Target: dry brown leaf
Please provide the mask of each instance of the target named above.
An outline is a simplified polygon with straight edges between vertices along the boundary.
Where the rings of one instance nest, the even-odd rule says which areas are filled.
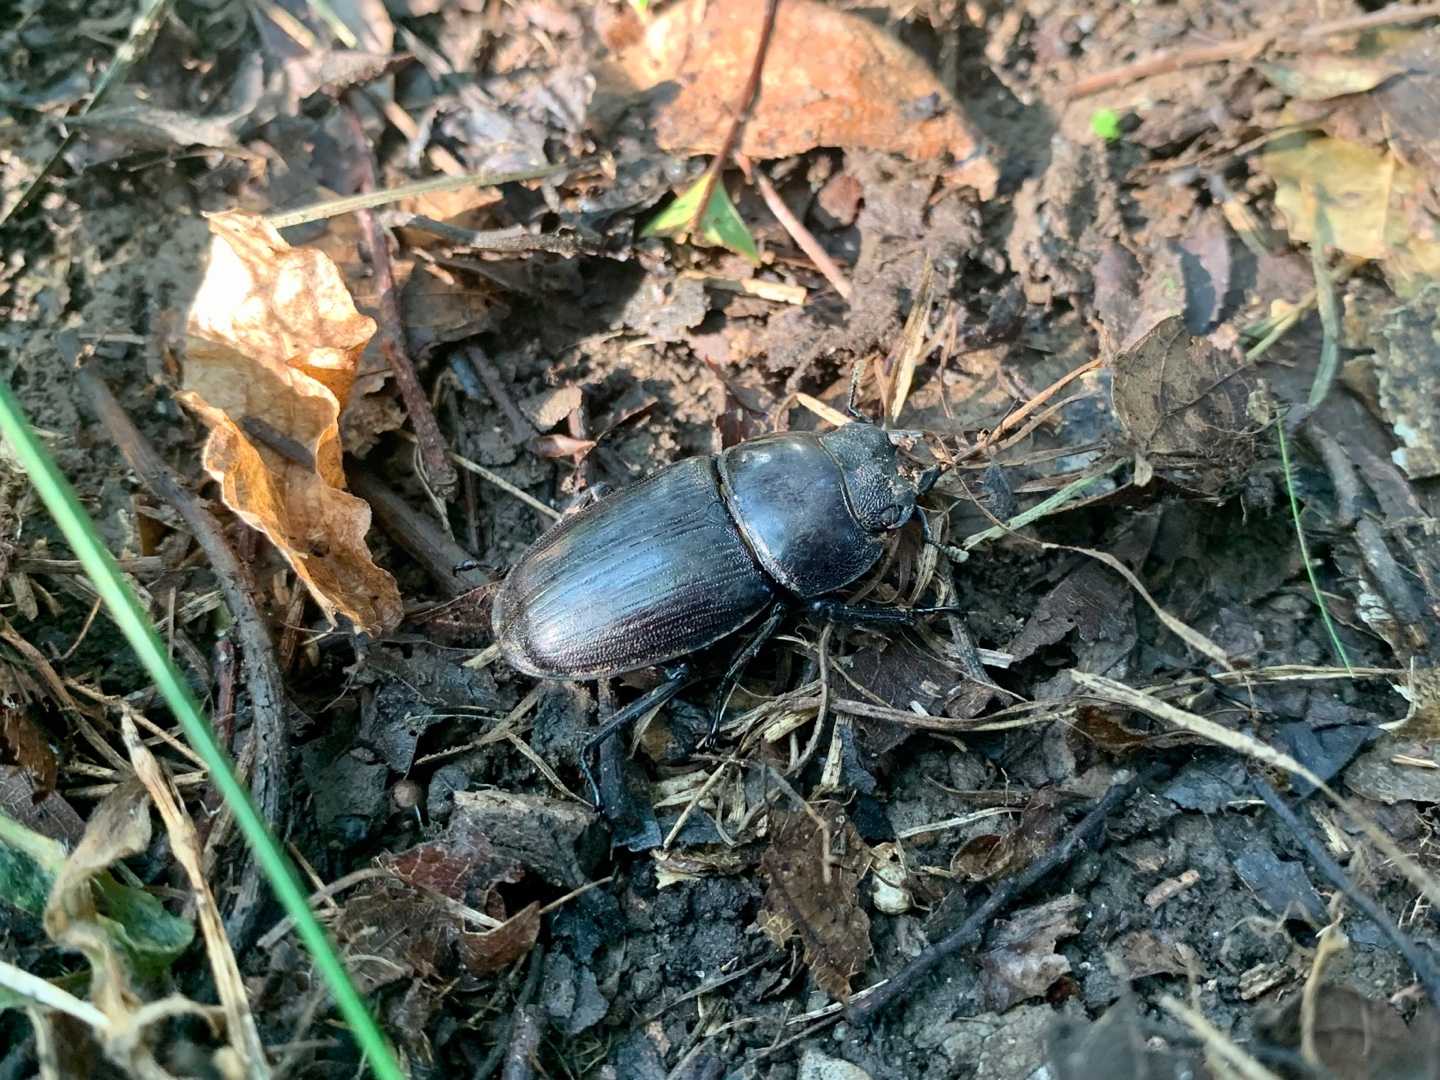
[[[353,385],[359,356],[376,329],[373,320],[358,313],[334,264],[319,251],[290,247],[264,219],[238,211],[211,216],[212,241],[207,269],[190,310],[181,400],[212,428],[203,453],[203,466],[220,483],[223,502],[248,524],[264,533],[284,556],[332,622],[342,615],[361,632],[377,636],[397,624],[404,610],[394,579],[372,562],[365,539],[371,516],[368,504],[345,491],[338,420]]]
[[[1282,62],[1258,63],[1257,67],[1269,82],[1289,96],[1306,101],[1322,101],[1345,95],[1365,92],[1404,72],[1404,67],[1385,57],[1373,58],[1355,56],[1314,54],[1298,56]]]
[[[958,164],[952,178],[990,198],[999,175],[957,102],[918,56],[872,22],[813,0],[786,0],[779,8],[758,98],[736,150],[753,159],[789,157],[822,146],[901,153],[917,161],[948,155]],[[658,144],[668,152],[718,153],[733,121],[737,98],[749,77],[764,19],[765,0],[684,0],[650,23],[642,40],[599,71],[597,98],[629,96],[665,85],[675,93],[657,93],[653,128]]]
[[[1116,417],[1139,458],[1164,479],[1186,490],[1212,496],[1237,480],[1248,467],[1258,426],[1246,413],[1253,382],[1243,356],[1236,350],[1220,350],[1207,338],[1191,336],[1181,314],[1166,316],[1148,328],[1138,326],[1113,363],[1112,397]]]
[[[43,731],[31,717],[36,688],[24,672],[7,664],[0,664],[0,760],[13,762],[28,772],[40,792],[53,792],[58,776],[58,762]]]
[[[815,818],[802,811],[777,813],[771,843],[762,858],[762,868],[770,882],[757,923],[778,948],[794,936],[801,940],[805,961],[819,987],[838,1001],[849,999],[851,978],[860,971],[870,955],[869,919],[859,904],[859,883],[869,864],[868,852],[856,829],[837,807],[826,815],[829,838],[828,881],[824,831]]]
[[[494,929],[481,933],[458,932],[455,940],[456,950],[463,964],[472,974],[483,975],[504,969],[528,953],[536,943],[541,925],[541,911],[539,903],[532,903]]]
[[[951,871],[958,876],[974,881],[985,881],[1021,871],[1054,844],[1066,820],[1058,808],[1062,796],[1053,788],[1045,788],[1032,796],[1015,827],[1005,834],[984,834],[974,837],[960,847],[952,858]]]

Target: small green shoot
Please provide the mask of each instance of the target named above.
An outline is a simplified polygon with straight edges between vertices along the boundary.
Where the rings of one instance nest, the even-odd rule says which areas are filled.
[[[703,214],[699,217],[697,244],[725,247],[758,265],[760,261],[759,251],[748,229],[735,208],[722,182],[716,182]],[[707,186],[707,178],[703,177],[650,220],[641,231],[642,237],[675,236],[687,232],[695,221],[700,202]]]
[[[649,6],[649,0],[629,0],[630,5],[639,15],[643,16],[647,13]]]
[[[1283,418],[1277,418],[1275,425],[1279,443],[1286,487],[1301,553],[1312,590],[1324,625],[1336,654],[1348,673],[1353,674],[1352,668],[1332,620],[1317,578],[1301,521],[1301,510],[1293,483],[1292,470]]]
[[[1114,110],[1110,108],[1100,108],[1093,112],[1090,119],[1090,126],[1093,133],[1101,139],[1107,142],[1115,142],[1121,138],[1120,115]]]
[[[81,564],[99,596],[179,722],[192,748],[204,763],[286,913],[290,916],[349,1029],[378,1080],[403,1080],[405,1074],[359,994],[335,948],[308,903],[308,897],[289,858],[269,830],[237,776],[225,750],[220,747],[191,690],[129,584],[103,543],[74,491],[29,424],[9,383],[0,379],[0,431]],[[13,843],[15,838],[13,827],[0,834]]]

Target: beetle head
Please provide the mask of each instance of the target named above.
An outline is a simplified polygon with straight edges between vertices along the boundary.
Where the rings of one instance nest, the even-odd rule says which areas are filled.
[[[855,421],[821,437],[821,442],[840,466],[848,505],[860,526],[872,534],[892,531],[903,526],[912,517],[918,496],[935,481],[924,476],[912,481],[901,469],[898,454],[899,443],[918,433],[888,431],[867,422]]]

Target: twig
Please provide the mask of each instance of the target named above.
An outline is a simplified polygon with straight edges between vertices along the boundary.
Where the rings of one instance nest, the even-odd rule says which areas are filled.
[[[346,475],[352,492],[370,504],[376,522],[387,535],[420,564],[446,597],[452,599],[489,582],[489,577],[479,570],[464,568],[473,558],[427,515],[418,514],[400,494],[366,470],[352,468]]]
[[[256,590],[246,566],[237,558],[217,520],[177,477],[132,422],[101,378],[83,364],[75,376],[89,397],[92,408],[125,459],[148,489],[173,507],[202,548],[217,579],[233,619],[245,662],[244,671],[252,709],[252,742],[257,750],[251,790],[263,819],[277,833],[283,834],[288,800],[285,764],[288,758],[289,731],[286,723],[287,705],[270,630],[255,602]],[[240,875],[255,880],[257,889],[261,875],[252,869]]]
[[[1400,931],[1393,921],[1374,899],[1359,889],[1290,806],[1267,781],[1258,775],[1252,775],[1251,784],[1272,812],[1280,819],[1320,873],[1345,895],[1356,908],[1372,921],[1410,965],[1433,1003],[1440,1002],[1440,973],[1416,943]]]
[[[761,31],[750,73],[740,98],[735,117],[720,148],[709,165],[702,182],[701,196],[692,219],[688,224],[687,231],[697,233],[716,186],[732,154],[749,119],[760,90],[764,66],[775,24],[779,0],[767,0]]]
[[[853,289],[843,272],[810,231],[791,211],[762,169],[752,169],[750,161],[743,155],[735,154],[737,163],[748,178],[754,183],[772,214],[839,295],[848,302],[852,299]]]
[[[478,346],[470,345],[462,350],[463,358],[484,384],[494,402],[506,416],[510,424],[514,441],[522,445],[537,434],[535,428],[518,408],[494,365]]]
[[[1362,513],[1363,489],[1357,469],[1344,448],[1333,436],[1315,423],[1307,423],[1301,427],[1300,433],[1320,457],[1331,479],[1336,495],[1335,524],[1343,529],[1353,526]]]
[[[1018,426],[1032,413],[1072,381],[1103,366],[1104,357],[1096,358],[1073,369],[1027,401],[1018,409],[1004,418],[1001,423],[973,448],[961,456],[962,460],[983,452],[995,446],[1001,437]]]
[[[1084,850],[1100,843],[1104,824],[1142,784],[1159,774],[1161,766],[1153,765],[1146,770],[1112,786],[1064,840],[1017,875],[999,884],[981,905],[954,931],[912,960],[873,993],[861,1001],[853,1002],[845,1011],[846,1020],[852,1023],[867,1023],[897,998],[912,992],[916,983],[939,964],[965,949],[979,943],[986,928],[995,917],[1014,903],[1029,889],[1053,872],[1067,865]]]
[[[491,1051],[474,1072],[474,1080],[487,1080],[507,1057],[507,1052],[512,1044],[512,1036],[520,1020],[521,1011],[529,1006],[538,988],[543,967],[544,948],[538,944],[531,949],[525,981],[516,999],[516,1008],[503,1032],[499,1033]]]
[[[471,230],[417,214],[400,212],[390,212],[384,215],[388,226],[412,229],[442,238],[458,245],[476,250],[511,253],[538,251],[570,257],[594,253],[594,249],[585,245],[578,237],[551,233],[531,234],[519,225],[493,230]]]
[[[472,174],[434,178],[339,198],[325,200],[288,211],[277,212],[264,216],[274,228],[281,229],[388,204],[409,197],[470,187],[496,187],[504,184],[548,178],[585,167],[587,162],[576,162],[508,173]]]
[[[1272,47],[1277,51],[1300,52],[1323,46],[1326,40],[1335,35],[1415,22],[1440,15],[1440,3],[1416,6],[1396,4],[1371,13],[1292,29],[1283,38],[1274,31],[1262,31],[1244,38],[1218,44],[1162,50],[1144,59],[1094,74],[1078,81],[1071,87],[1068,95],[1072,100],[1151,76],[1223,61],[1253,57]]]
[[[445,501],[453,496],[458,484],[458,475],[451,461],[428,397],[422,387],[407,350],[386,234],[371,209],[360,209],[355,212],[365,250],[374,273],[378,303],[380,349],[390,367],[416,434],[428,485]],[[342,111],[349,124],[361,191],[372,191],[378,187],[373,156],[359,114],[348,97]]]

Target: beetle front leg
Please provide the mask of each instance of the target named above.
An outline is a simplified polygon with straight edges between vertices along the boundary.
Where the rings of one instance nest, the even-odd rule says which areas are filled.
[[[581,771],[589,787],[594,805],[598,808],[602,807],[601,791],[594,770],[601,746],[607,741],[646,713],[663,705],[675,696],[690,679],[691,665],[687,662],[680,662],[665,669],[665,680],[611,716],[601,726],[582,746],[579,763]]]
[[[783,621],[790,613],[788,606],[778,601],[772,605],[763,623],[735,655],[720,682],[712,699],[710,728],[700,744],[701,748],[709,746],[716,739],[723,717],[723,713],[730,697],[738,683],[743,670],[774,635]]]

